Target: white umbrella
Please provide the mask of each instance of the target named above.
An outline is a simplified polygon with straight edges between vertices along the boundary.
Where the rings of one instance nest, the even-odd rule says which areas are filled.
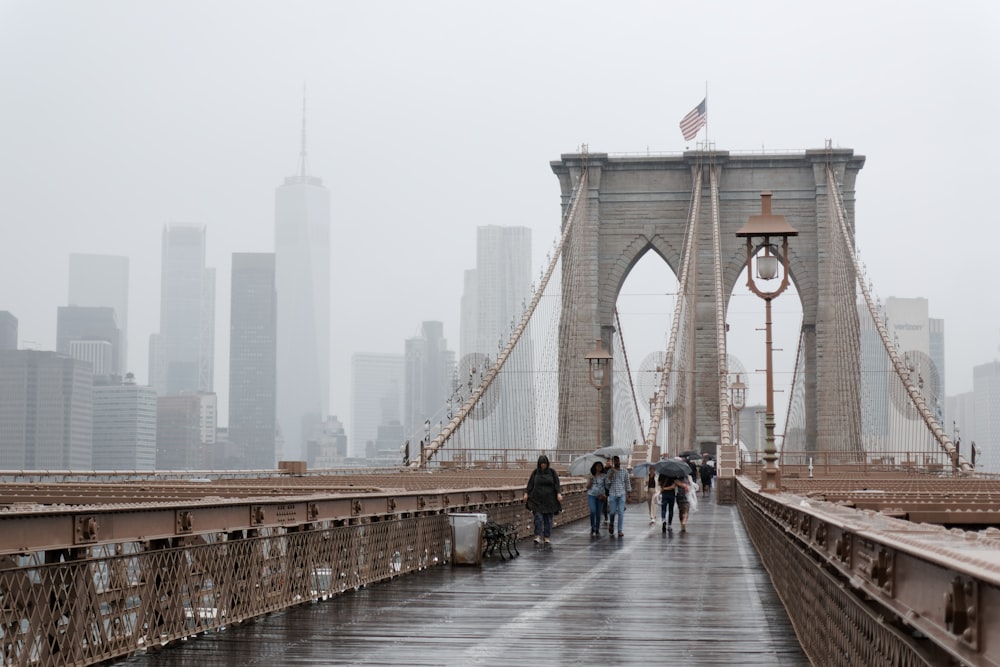
[[[585,476],[590,474],[590,470],[595,462],[599,462],[604,463],[605,457],[594,454],[584,454],[571,462],[567,470],[569,475],[574,476]]]
[[[608,458],[615,456],[623,457],[630,453],[629,451],[617,446],[606,446],[598,449],[593,452],[594,455],[601,456]]]

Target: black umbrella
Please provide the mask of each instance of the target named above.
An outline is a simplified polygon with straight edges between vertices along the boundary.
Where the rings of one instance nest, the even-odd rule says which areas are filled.
[[[683,479],[691,474],[690,466],[686,462],[676,459],[664,459],[654,464],[653,467],[657,474],[663,474],[669,477]]]
[[[682,458],[692,457],[700,459],[703,455],[701,453],[694,450],[687,450],[689,451],[682,452],[678,455]]]

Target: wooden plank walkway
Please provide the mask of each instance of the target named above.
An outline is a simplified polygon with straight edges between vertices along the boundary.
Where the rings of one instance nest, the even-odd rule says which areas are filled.
[[[520,557],[508,562],[490,559],[481,567],[439,567],[198,638],[158,653],[135,657],[123,663],[134,666],[394,665],[398,666],[535,665],[643,665],[673,663],[686,666],[723,665],[803,667],[809,664],[795,637],[792,627],[743,527],[735,506],[717,504],[703,499],[684,532],[662,533],[659,524],[649,525],[645,504],[630,506],[625,519],[625,538],[590,538],[587,520],[555,528],[551,547],[536,547],[522,539]]]

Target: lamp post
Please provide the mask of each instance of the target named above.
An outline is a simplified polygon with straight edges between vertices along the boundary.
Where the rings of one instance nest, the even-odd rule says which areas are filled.
[[[780,472],[776,465],[777,456],[774,435],[774,397],[772,355],[771,301],[785,291],[789,284],[788,257],[788,237],[798,236],[798,231],[791,227],[784,216],[771,214],[771,192],[761,192],[761,215],[752,215],[744,226],[736,233],[737,237],[746,238],[748,287],[754,293],[765,301],[766,361],[766,392],[764,469],[761,485],[762,492],[780,492]],[[756,256],[756,278],[762,281],[775,280],[778,276],[779,257],[774,254],[778,249],[771,242],[781,240],[781,281],[777,288],[771,291],[764,291],[757,286],[753,260],[759,249],[765,250],[763,256]]]
[[[739,416],[740,412],[745,406],[746,386],[740,379],[740,374],[736,374],[735,381],[729,386],[730,396],[730,407],[735,416],[733,417],[734,431],[734,439],[737,450],[737,454],[739,454],[739,425],[740,427]]]
[[[601,339],[597,338],[595,344],[595,349],[584,356],[589,366],[589,382],[597,391],[598,398],[596,415],[597,423],[597,448],[601,448],[601,390],[608,386],[610,378],[610,365],[612,357],[604,348]]]

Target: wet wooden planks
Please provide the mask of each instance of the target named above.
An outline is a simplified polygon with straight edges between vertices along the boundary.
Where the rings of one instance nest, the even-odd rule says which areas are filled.
[[[808,665],[787,617],[741,523],[735,505],[719,506],[709,499],[692,515],[688,532],[662,534],[659,524],[649,525],[645,505],[632,505],[626,514],[624,538],[590,538],[587,520],[556,528],[551,547],[533,547],[530,541],[521,540],[522,556],[512,561],[489,560],[481,568],[444,566],[348,594],[323,603],[301,607],[128,661],[127,665],[215,667],[225,665],[645,665],[676,661],[684,665],[774,665],[797,667]]]

